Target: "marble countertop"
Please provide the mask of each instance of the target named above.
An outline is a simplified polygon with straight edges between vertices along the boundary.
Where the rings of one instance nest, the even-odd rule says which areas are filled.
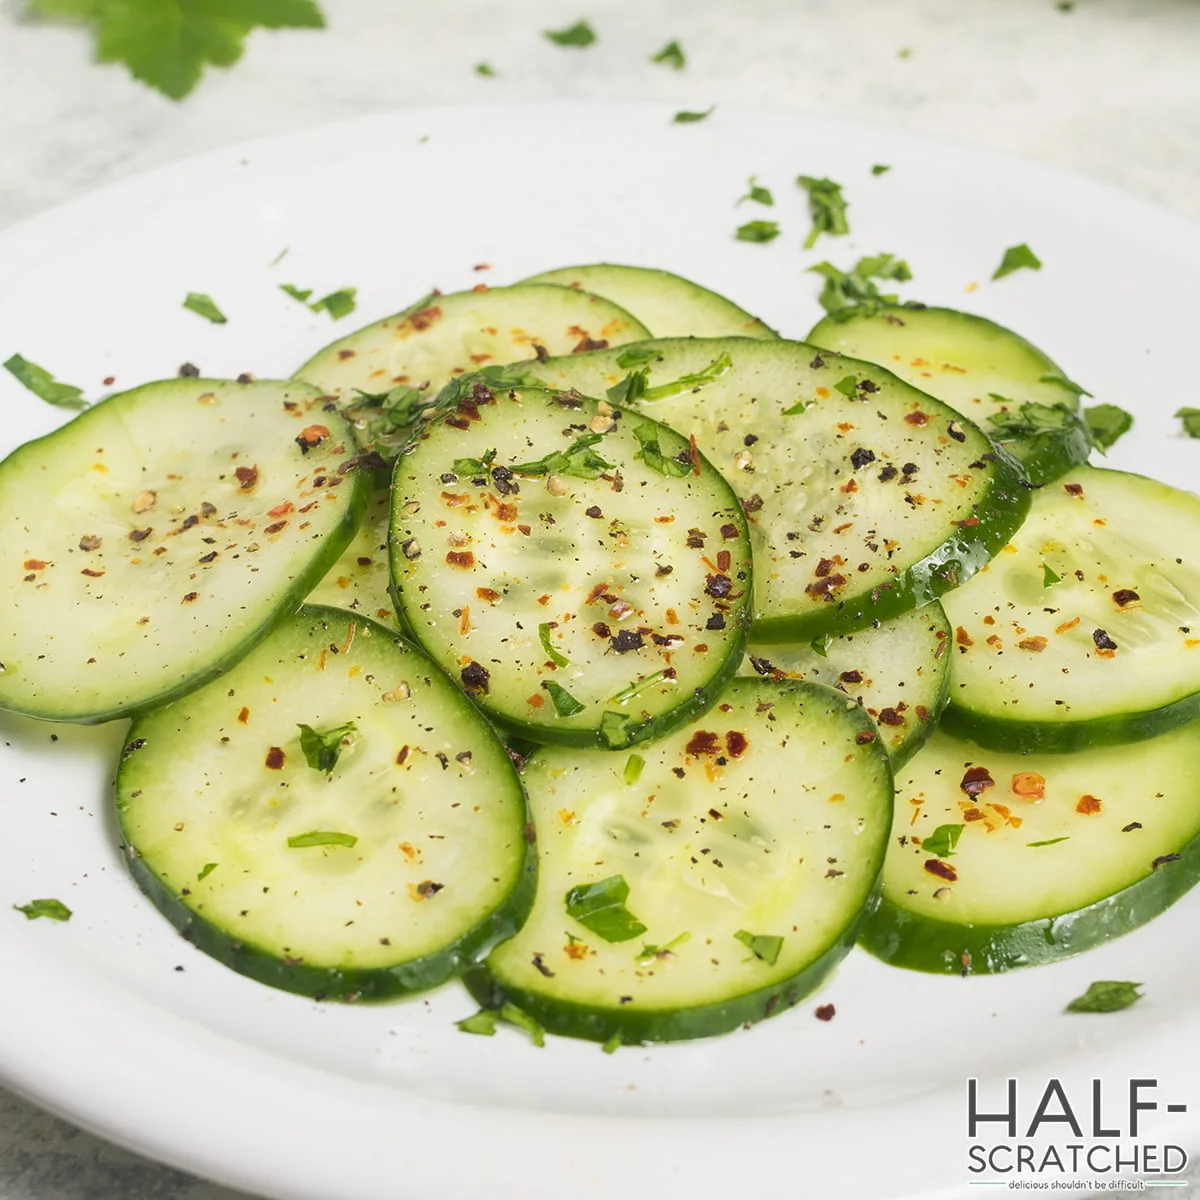
[[[1076,0],[1068,12],[1053,0],[703,0],[589,0],[565,7],[559,0],[442,0],[438,5],[386,4],[376,0],[322,0],[329,29],[253,34],[242,62],[230,71],[213,70],[188,100],[176,104],[132,81],[120,68],[93,64],[90,39],[74,26],[28,17],[23,0],[0,0],[0,110],[4,135],[0,166],[0,228],[81,193],[149,167],[240,139],[413,104],[576,98],[663,99],[690,106],[737,102],[776,105],[879,122],[1005,149],[1093,176],[1200,220],[1200,5],[1190,0]],[[0,1200],[238,1200],[235,1193],[138,1158],[64,1124],[0,1089]],[[583,15],[595,26],[599,41],[585,52],[561,50],[543,39],[540,30],[566,26]],[[646,60],[672,37],[682,42],[689,61],[682,72]],[[480,77],[473,68],[485,60],[496,76]]]

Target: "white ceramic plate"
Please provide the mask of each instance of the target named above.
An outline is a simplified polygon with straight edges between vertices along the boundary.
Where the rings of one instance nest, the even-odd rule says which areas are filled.
[[[39,1103],[105,1136],[205,1176],[288,1200],[613,1197],[808,1195],[857,1200],[966,1193],[965,1078],[1017,1075],[1032,1092],[1051,1074],[1069,1080],[1154,1076],[1180,1100],[1200,1070],[1200,963],[1190,949],[1200,892],[1143,930],[1068,963],[995,978],[935,978],[889,969],[857,951],[809,1003],[752,1030],[709,1041],[604,1054],[593,1044],[557,1041],[538,1052],[519,1036],[465,1037],[451,1023],[475,1008],[456,985],[412,1002],[376,1007],[324,1006],[240,979],[184,944],[130,882],[119,856],[108,786],[121,728],[57,729],[5,716],[0,732],[0,1078]],[[1025,332],[1098,396],[1135,411],[1138,424],[1110,460],[1185,486],[1198,474],[1200,445],[1180,438],[1169,413],[1200,398],[1193,381],[1200,229],[1099,185],[997,154],[894,132],[775,112],[721,110],[703,124],[673,125],[664,106],[585,104],[415,111],[342,124],[221,151],[115,185],[0,235],[0,360],[16,350],[95,395],[173,374],[188,359],[212,375],[284,376],[334,335],[399,308],[428,290],[507,282],[551,266],[604,259],[672,268],[729,295],[790,336],[801,337],[820,314],[810,264],[888,250],[907,258],[916,277],[908,296],[978,311]],[[796,174],[827,175],[845,184],[854,236],[799,248],[809,225]],[[0,376],[1,450],[52,428],[62,416]],[[1098,977],[1145,981],[1145,1000],[1107,1017],[1064,1017],[1062,1005]],[[325,291],[357,285],[359,313],[335,327],[279,292],[282,281]],[[1044,259],[1045,269],[987,282],[1005,247],[1025,241]],[[24,921],[8,905],[56,895],[76,911],[69,925]],[[779,219],[785,234],[769,246],[735,242],[733,228],[753,216]],[[179,306],[188,290],[212,293],[230,321],[213,327]],[[752,173],[776,191],[775,210],[733,206]],[[1157,1115],[1155,1138],[1198,1143],[1193,1117]],[[819,1002],[837,1005],[833,1022],[813,1020]]]

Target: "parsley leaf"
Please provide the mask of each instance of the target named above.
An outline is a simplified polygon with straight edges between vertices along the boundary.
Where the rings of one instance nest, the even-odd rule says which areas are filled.
[[[1182,407],[1175,412],[1174,416],[1182,421],[1184,431],[1189,437],[1200,438],[1200,409],[1189,407]]]
[[[1068,835],[1032,842],[1025,844],[1029,848],[1036,848],[1054,845],[1065,841],[1070,840]]]
[[[891,167],[890,165],[880,164],[874,164],[871,169],[871,174],[874,176],[880,176],[890,171]]]
[[[1073,1000],[1066,1006],[1065,1012],[1088,1013],[1104,1013],[1118,1011],[1128,1007],[1141,998],[1141,983],[1122,981],[1097,981],[1090,984],[1086,992]]]
[[[244,38],[255,28],[324,28],[324,18],[313,0],[206,0],[30,0],[31,8],[49,15],[73,17],[96,25],[98,61],[123,63],[134,77],[176,100],[184,98],[197,85],[206,65],[230,67],[242,56]]]
[[[818,299],[821,306],[836,320],[847,321],[859,312],[865,315],[877,313],[887,306],[898,303],[898,295],[881,293],[874,279],[904,282],[911,280],[912,274],[906,262],[889,253],[860,258],[850,271],[843,271],[827,261],[808,268],[810,272],[818,274],[825,280]]]
[[[755,956],[765,962],[770,966],[774,966],[778,959],[784,940],[782,936],[766,935],[756,935],[740,929],[733,935],[737,940],[747,946]]]
[[[313,289],[301,289],[292,284],[281,284],[279,286],[281,291],[301,303],[307,303],[313,293]]]
[[[992,280],[998,280],[1020,269],[1041,270],[1042,262],[1025,243],[1006,248],[1001,263],[992,276]]]
[[[635,398],[647,402],[676,398],[686,392],[694,391],[726,374],[732,367],[732,361],[728,352],[722,352],[719,356],[700,370],[680,376],[675,379],[659,385],[639,387]],[[643,373],[649,375],[644,368]]]
[[[677,40],[671,40],[661,50],[650,58],[651,63],[659,63],[668,65],[677,70],[683,69],[687,62],[683,51]]]
[[[664,945],[644,944],[641,950],[636,957],[636,961],[641,964],[656,960],[675,957],[674,952],[675,947],[683,944],[690,940],[691,934],[686,930]]]
[[[624,906],[631,890],[622,875],[617,874],[591,884],[579,885],[570,889],[565,895],[565,904],[568,915],[605,941],[619,943],[639,936],[648,929]]]
[[[750,201],[767,206],[774,206],[774,200],[773,195],[770,190],[757,184],[757,176],[751,176],[748,181],[748,192],[738,199],[737,204],[739,205],[746,201]]]
[[[52,898],[31,900],[27,905],[12,905],[15,910],[22,913],[30,920],[41,918],[46,918],[63,922],[70,920],[73,912],[59,900]]]
[[[215,324],[222,324],[227,323],[227,318],[208,294],[189,292],[182,306]]]
[[[700,122],[708,118],[716,108],[715,104],[708,109],[701,111],[696,111],[682,110],[675,113],[671,123],[681,124],[694,123]]]
[[[496,71],[486,62],[478,62],[474,69],[475,73],[479,76],[488,78],[496,76]]]
[[[631,786],[635,784],[641,776],[645,765],[645,761],[640,755],[634,754],[629,757],[624,768],[623,775],[624,781],[627,785]]]
[[[778,222],[758,219],[747,222],[737,228],[735,234],[736,240],[754,243],[767,243],[773,241],[781,233]]]
[[[45,402],[58,407],[77,409],[82,409],[88,406],[82,395],[82,389],[57,381],[52,374],[40,366],[25,359],[19,354],[15,354],[2,364],[21,384]]]
[[[321,733],[306,724],[299,723],[301,748],[309,767],[326,775],[333,771],[347,742],[357,730],[354,722],[348,722],[343,725]]]
[[[1134,420],[1131,414],[1117,406],[1109,404],[1101,404],[1083,409],[1083,417],[1089,429],[1094,445],[1103,452],[1107,452],[1122,436],[1132,428]]]
[[[565,47],[584,48],[593,44],[597,39],[596,34],[586,20],[581,19],[571,26],[560,30],[546,30],[542,33],[548,40],[559,46]]]
[[[634,427],[633,431],[641,447],[635,458],[642,460],[649,468],[666,477],[684,477],[692,472],[692,464],[664,454],[660,447],[657,428],[648,421]]]
[[[810,646],[813,651],[821,657],[828,658],[828,649],[832,640],[831,635],[826,634],[815,638],[811,641]]]
[[[931,834],[922,840],[921,845],[922,851],[940,858],[953,856],[965,827],[961,824],[944,824],[938,826]]]
[[[524,1030],[529,1036],[534,1045],[539,1048],[544,1048],[544,1029],[537,1020],[514,1004],[507,1002],[501,1006],[498,1015],[500,1020]]]
[[[569,665],[569,660],[554,648],[550,638],[552,625],[549,621],[538,625],[539,640],[547,656],[556,666],[563,667]]]
[[[297,301],[305,304],[313,313],[328,312],[332,320],[339,320],[356,310],[356,288],[350,287],[342,288],[328,294],[311,303],[309,299],[313,294],[313,289],[301,289],[292,284],[281,284],[280,289]]]
[[[543,680],[541,686],[550,696],[558,717],[569,717],[575,715],[584,710],[586,706],[575,698],[570,692],[552,680]]]
[[[590,447],[603,440],[604,434],[590,433],[581,435],[565,450],[554,451],[540,459],[530,463],[513,465],[510,469],[516,474],[526,476],[540,476],[554,474],[592,480],[599,477],[604,471],[612,469],[613,465],[605,460]]]
[[[610,749],[619,749],[628,745],[631,739],[628,727],[630,723],[628,715],[607,711],[602,714],[600,732],[605,742]]]
[[[1062,577],[1047,565],[1043,562],[1043,587],[1048,588],[1060,582]]]
[[[823,233],[832,236],[840,236],[850,233],[846,215],[847,203],[842,195],[841,186],[832,180],[801,175],[797,177],[796,183],[808,192],[812,228],[804,243],[805,250],[811,248]]]
[[[494,1036],[499,1021],[522,1029],[529,1035],[534,1045],[540,1048],[544,1046],[544,1030],[536,1020],[512,1003],[506,1003],[499,1009],[482,1009],[473,1015],[455,1023],[459,1031],[482,1036]]]
[[[668,678],[674,681],[673,677],[668,675],[666,669],[654,672],[650,675],[631,683],[610,698],[609,703],[625,704],[631,699]]]
[[[622,1034],[618,1031],[602,1044],[602,1051],[606,1054],[610,1055],[616,1052],[622,1045]]]
[[[287,840],[288,848],[302,848],[331,846],[354,847],[358,839],[355,835],[334,831],[318,831],[314,830],[304,834],[291,836]]]
[[[1067,404],[1061,403],[1050,405],[1028,402],[1016,407],[1014,402],[994,393],[988,393],[991,399],[1014,405],[1008,411],[993,413],[988,418],[988,433],[1001,442],[1015,441],[1052,443],[1059,442],[1072,447],[1070,457],[1074,460],[1085,458],[1094,444],[1090,428],[1084,417]]]
[[[660,357],[660,351],[654,347],[633,345],[622,349],[616,360],[618,366],[625,369],[646,364]]]
[[[834,385],[835,390],[853,400],[857,395],[858,388],[856,379],[852,374],[842,379]]]
[[[452,465],[453,474],[471,478],[487,476],[497,453],[496,448],[490,448],[480,459],[467,457],[455,459]]]
[[[202,881],[220,865],[215,862],[208,862],[203,867],[197,876],[197,882]]]
[[[648,377],[648,367],[632,371],[616,384],[606,389],[606,397],[610,403],[624,405],[634,403],[641,398],[644,394]]]
[[[466,1033],[483,1036],[494,1036],[499,1018],[498,1011],[490,1009],[481,1009],[476,1013],[455,1023],[457,1029]]]

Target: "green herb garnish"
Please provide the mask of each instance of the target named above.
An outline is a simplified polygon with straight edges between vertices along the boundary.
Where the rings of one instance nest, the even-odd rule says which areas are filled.
[[[1047,565],[1043,563],[1043,587],[1047,588],[1061,582],[1062,577],[1055,572]]]
[[[804,243],[804,249],[811,248],[822,234],[841,236],[850,233],[846,216],[847,204],[842,194],[841,185],[829,179],[802,175],[797,177],[797,184],[807,191],[812,224],[811,230]]]
[[[602,1044],[602,1051],[606,1054],[610,1055],[616,1052],[622,1045],[622,1035],[618,1032]]]
[[[600,732],[605,742],[610,749],[619,749],[628,745],[630,740],[629,726],[631,718],[624,714],[607,711],[602,714]]]
[[[771,935],[756,935],[740,929],[733,935],[737,940],[749,948],[754,955],[772,967],[776,964],[784,941],[783,937]]]
[[[324,732],[318,732],[307,724],[299,723],[301,748],[309,767],[326,775],[333,771],[348,740],[357,731],[354,722],[348,722],[343,725]]]
[[[1088,423],[1074,408],[1064,403],[1049,405],[1030,402],[1016,406],[1016,402],[994,393],[988,393],[993,400],[1013,406],[1009,411],[993,413],[988,418],[988,433],[1000,441],[1022,440],[1031,441],[1042,439],[1061,442],[1070,447],[1072,459],[1084,459],[1095,443]]]
[[[660,447],[657,427],[647,421],[634,427],[633,432],[641,447],[635,458],[642,460],[651,469],[666,477],[685,477],[693,470],[691,462],[682,462],[675,457],[663,454]]]
[[[605,460],[590,447],[603,440],[604,435],[597,433],[582,434],[565,450],[554,451],[540,459],[530,463],[514,465],[510,468],[514,474],[525,476],[541,476],[553,474],[591,480],[612,469],[613,465]]]
[[[476,75],[487,78],[495,77],[496,71],[486,62],[478,62],[474,69]]]
[[[315,830],[304,834],[292,836],[287,839],[288,848],[304,848],[330,846],[338,846],[350,848],[354,847],[358,840],[357,836],[338,831],[319,831]]]
[[[668,676],[665,669],[653,673],[643,679],[632,683],[610,698],[609,703],[618,703],[622,704],[663,681]]]
[[[1041,270],[1042,262],[1027,245],[1022,243],[1006,249],[1000,264],[992,276],[992,280],[998,280],[1018,270],[1024,269]]]
[[[1064,841],[1069,840],[1069,835],[1066,835],[1044,840],[1031,842],[1026,844],[1028,848],[1037,848],[1054,845]]]
[[[848,273],[826,261],[807,269],[822,276],[825,282],[818,298],[821,305],[835,320],[845,321],[858,314],[872,315],[885,307],[899,303],[897,294],[882,294],[873,279],[903,282],[911,281],[912,275],[907,263],[888,253],[862,257]]]
[[[940,858],[945,858],[953,856],[965,827],[961,824],[944,824],[939,826],[928,836],[921,841],[921,850]]]
[[[651,347],[634,345],[623,349],[618,355],[616,362],[619,367],[626,369],[646,364],[659,358],[660,354],[658,350]]]
[[[647,962],[674,956],[674,948],[690,940],[691,933],[684,931],[669,942],[661,946],[646,943],[636,957],[636,961],[643,964]]]
[[[613,943],[623,942],[639,936],[648,928],[624,906],[631,890],[622,875],[615,875],[593,883],[573,887],[566,893],[565,904],[568,915],[603,940]]]
[[[227,318],[208,294],[189,292],[181,306],[193,312],[215,324],[222,324],[227,323]]]
[[[15,910],[24,914],[27,919],[47,918],[52,920],[64,922],[69,921],[73,912],[59,900],[52,898],[34,899],[25,905],[12,905]]]
[[[1141,998],[1140,989],[1144,984],[1125,981],[1097,981],[1090,984],[1087,992],[1071,1001],[1066,1007],[1065,1012],[1088,1013],[1104,1013],[1118,1011],[1127,1008]]]
[[[834,389],[847,397],[852,399],[856,397],[858,393],[857,381],[854,376],[850,375],[843,378],[834,385]]]
[[[543,34],[546,39],[559,46],[565,47],[584,48],[593,44],[598,38],[589,23],[582,19],[568,27],[560,30],[544,30]]]
[[[272,268],[279,264],[283,259],[289,253],[290,247],[284,247],[267,266]]]
[[[757,219],[745,223],[736,228],[735,235],[736,240],[754,243],[769,243],[780,235],[779,225],[776,221]]]
[[[1196,438],[1200,437],[1200,409],[1192,407],[1182,407],[1175,412],[1174,416],[1182,421],[1184,431],[1189,437]]]
[[[623,774],[624,782],[631,786],[636,783],[641,776],[645,765],[645,760],[639,755],[634,754],[630,756],[626,763]]]
[[[640,398],[644,403],[675,398],[689,391],[693,391],[723,376],[732,368],[732,361],[728,352],[724,352],[699,371],[683,375],[665,383],[641,388]]]
[[[648,368],[630,371],[620,382],[606,389],[606,397],[611,404],[626,405],[634,403],[642,397],[646,388],[648,376]]]
[[[45,402],[58,407],[74,409],[87,408],[87,403],[82,397],[82,389],[59,382],[47,370],[15,353],[3,365],[21,384]]]
[[[486,477],[496,457],[497,451],[494,447],[485,452],[482,458],[473,458],[467,457],[454,460],[452,469],[454,474],[469,478]]]
[[[488,1009],[481,1009],[476,1013],[455,1023],[457,1029],[466,1033],[483,1036],[494,1036],[499,1018],[498,1010]]]
[[[351,314],[356,308],[356,288],[350,287],[340,289],[309,303],[310,298],[313,294],[313,289],[302,289],[292,284],[280,284],[280,290],[299,302],[305,304],[313,313],[327,312],[334,321]]]
[[[280,290],[298,302],[306,304],[313,293],[313,289],[301,289],[292,284],[279,284]]]
[[[530,1037],[534,1045],[540,1048],[544,1046],[544,1030],[536,1020],[517,1006],[507,1002],[499,1009],[482,1009],[473,1015],[455,1023],[459,1031],[482,1036],[494,1036],[498,1023],[502,1022],[523,1029]]]
[[[706,120],[715,110],[716,105],[712,105],[709,109],[701,111],[682,110],[675,113],[671,123],[681,124],[694,123]]]
[[[98,60],[123,64],[135,78],[178,101],[194,89],[207,65],[230,67],[242,56],[244,38],[255,28],[324,28],[325,21],[314,0],[257,0],[253,3],[195,2],[191,0],[30,0],[30,8],[50,16],[72,18],[94,24],[98,43]]]
[[[880,176],[890,171],[891,167],[890,165],[880,164],[874,164],[871,169],[871,174],[874,176]]]
[[[217,868],[219,864],[215,862],[210,862],[205,864],[197,876],[197,882],[202,881]]]
[[[781,411],[781,415],[796,415],[802,413],[817,403],[817,400],[807,400],[801,399],[791,406]]]
[[[1103,404],[1084,408],[1083,417],[1089,429],[1093,444],[1104,454],[1127,432],[1132,428],[1134,422],[1133,415],[1115,405]]]
[[[821,657],[828,657],[828,648],[831,643],[832,639],[831,635],[825,634],[813,639],[809,644],[812,650]]]
[[[560,685],[551,680],[543,680],[541,686],[550,696],[558,717],[570,717],[583,711],[586,706],[579,701]]]
[[[547,656],[556,666],[563,667],[569,665],[569,660],[553,647],[550,636],[553,623],[545,622],[538,625],[539,640]]]
[[[774,206],[773,195],[769,189],[758,185],[756,176],[751,176],[748,181],[748,192],[738,199],[737,204],[739,205],[747,201],[758,203],[767,206]]]
[[[686,59],[683,51],[677,40],[672,40],[649,59],[652,63],[669,65],[676,70],[682,70],[686,64]]]

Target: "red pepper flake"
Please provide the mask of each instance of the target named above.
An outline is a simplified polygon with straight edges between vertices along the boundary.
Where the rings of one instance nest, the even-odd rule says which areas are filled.
[[[740,758],[748,748],[748,740],[742,732],[734,730],[726,733],[726,748],[728,755],[732,758]]]
[[[294,440],[303,453],[307,453],[319,445],[331,436],[330,430],[325,426],[318,423],[305,427]]]
[[[1037,772],[1019,772],[1013,774],[1011,781],[1011,789],[1013,793],[1025,799],[1039,801],[1045,798],[1045,778]]]
[[[198,592],[193,591],[186,594],[182,597],[181,603],[190,603],[198,599]]]
[[[880,711],[877,719],[882,724],[889,726],[899,726],[904,724],[904,716],[894,708],[890,707],[886,707]]]
[[[969,807],[962,812],[964,821],[969,822],[973,822],[984,819],[985,814],[979,808],[973,807]]]
[[[689,436],[689,445],[690,457],[695,477],[701,474],[700,458],[696,436],[693,434]]]
[[[814,1014],[817,1019],[826,1022],[832,1020],[836,1013],[835,1006],[831,1003],[818,1006],[814,1011]]]
[[[475,563],[475,557],[471,551],[449,551],[445,557],[446,563],[457,568],[464,569],[472,569]]]
[[[873,742],[876,738],[876,733],[872,731],[861,731],[856,734],[855,741],[857,745],[864,745]]]
[[[605,340],[601,339],[593,339],[589,336],[585,336],[574,346],[571,352],[572,354],[585,353],[598,350],[606,349],[609,343]]]
[[[481,587],[476,589],[476,597],[490,604],[493,604],[501,599],[501,594],[493,589],[486,587]]]
[[[282,769],[286,760],[285,752],[280,747],[274,746],[269,748],[265,760],[265,764],[269,769],[276,770]]]
[[[95,570],[88,568],[84,568],[80,573],[85,576],[96,578],[102,577],[105,573],[103,570]]]
[[[915,708],[915,711],[919,721],[923,722],[928,722],[931,718],[931,712],[926,706],[918,704]]]
[[[815,575],[819,578],[823,578],[828,576],[835,565],[834,560],[823,558],[819,560],[815,570]]]
[[[995,782],[987,769],[983,767],[969,767],[960,781],[960,789],[966,794],[973,799],[979,796],[986,789],[994,786]]]
[[[273,535],[283,530],[288,524],[287,520],[281,520],[266,527],[264,531],[266,535]]]
[[[904,419],[907,423],[916,426],[923,426],[929,422],[929,415],[919,410],[907,413]]]
[[[294,510],[294,504],[290,501],[285,501],[269,510],[267,515],[273,518],[283,517]]]
[[[842,574],[833,574],[808,585],[805,589],[806,593],[814,597],[820,597],[831,599],[830,593],[837,588],[842,586],[847,582]]]
[[[244,724],[248,724],[250,713],[250,708],[243,706],[240,710],[237,717],[238,722]]]
[[[698,757],[702,755],[717,755],[720,751],[719,736],[716,732],[699,731],[689,740],[684,751],[689,755]]]
[[[965,648],[975,644],[964,627],[960,625],[956,629],[956,641],[958,645]]]
[[[24,561],[24,569],[28,571],[39,571],[45,569],[47,565],[47,561],[31,558]]]
[[[958,878],[956,869],[951,865],[935,858],[930,858],[923,865],[925,871],[948,882],[956,882]]]
[[[718,551],[717,558],[717,567],[719,572],[723,573],[727,573],[731,570],[732,561],[730,552],[726,550]]]
[[[536,709],[540,709],[545,703],[544,698],[540,693],[536,693],[527,698],[527,705]]]
[[[719,531],[723,539],[730,540],[735,540],[738,536],[738,529],[734,524],[730,523],[721,526]]]
[[[1100,812],[1102,808],[1102,801],[1091,794],[1081,796],[1076,806],[1075,811],[1082,815],[1093,815]]]
[[[239,490],[246,491],[251,491],[256,484],[258,479],[258,468],[256,467],[240,467],[236,468],[234,473],[239,483]]]
[[[1070,495],[1077,498],[1082,498],[1084,494],[1084,490],[1082,485],[1077,483],[1064,484],[1064,490]]]
[[[416,331],[424,331],[443,315],[442,310],[439,306],[431,306],[418,310],[409,315],[408,322]]]
[[[1045,650],[1048,644],[1048,639],[1042,636],[1035,636],[1021,640],[1018,644],[1019,648],[1027,651],[1040,653]]]

